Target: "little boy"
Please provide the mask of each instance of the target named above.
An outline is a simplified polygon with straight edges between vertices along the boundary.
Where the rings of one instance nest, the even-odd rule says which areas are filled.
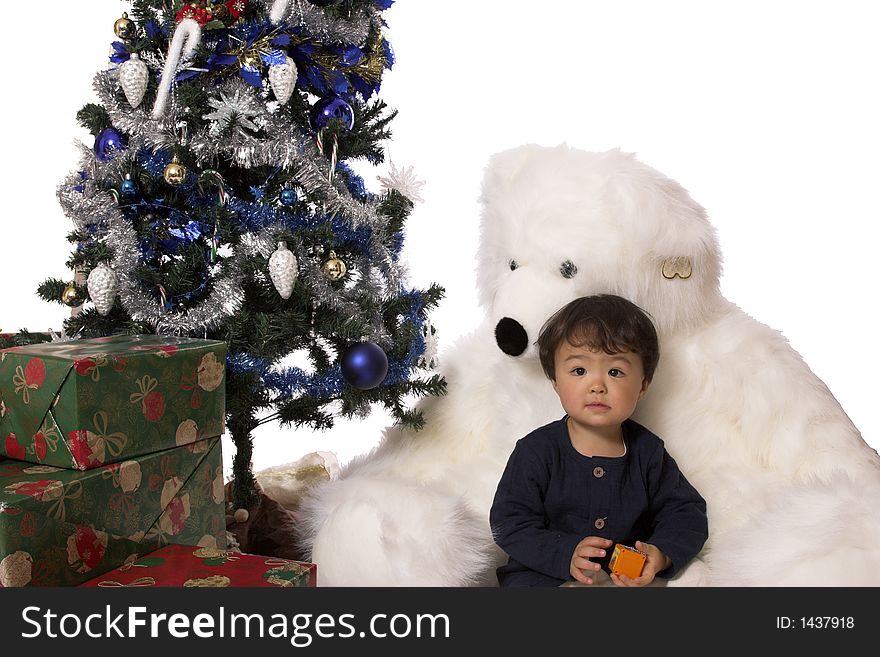
[[[614,294],[578,298],[553,315],[542,329],[538,339],[540,361],[567,414],[561,419],[537,429],[518,441],[499,483],[489,517],[497,544],[509,555],[509,562],[496,571],[501,586],[559,586],[572,579],[588,586],[601,569],[607,570],[614,542],[635,547],[648,555],[641,575],[634,579],[612,574],[611,579],[617,586],[646,586],[657,576],[669,578],[681,570],[701,549],[708,535],[705,501],[681,473],[660,438],[629,418],[648,389],[660,356],[657,335],[651,320],[639,307]]]

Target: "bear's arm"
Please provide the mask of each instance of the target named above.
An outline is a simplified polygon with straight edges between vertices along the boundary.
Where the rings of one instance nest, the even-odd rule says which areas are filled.
[[[509,460],[500,480],[490,512],[490,523],[496,543],[513,559],[529,569],[562,580],[570,580],[570,561],[575,548],[583,536],[547,529],[547,519],[543,501],[549,481],[549,467],[518,443]]]
[[[705,501],[680,471],[675,461],[665,449],[661,441],[649,462],[647,473],[649,500],[652,516],[652,534],[645,542],[655,545],[671,560],[672,565],[657,575],[667,578],[672,577],[700,552],[708,537],[708,524]]]

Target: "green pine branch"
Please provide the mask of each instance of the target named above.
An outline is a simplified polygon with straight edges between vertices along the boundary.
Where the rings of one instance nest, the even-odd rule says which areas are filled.
[[[413,202],[398,191],[391,189],[382,198],[378,207],[378,212],[388,218],[387,236],[391,237],[395,234],[403,231],[406,220],[408,219],[414,207]]]
[[[76,117],[79,124],[87,130],[96,138],[100,132],[107,128],[112,126],[112,122],[105,108],[99,105],[92,103],[88,103],[78,112]]]
[[[74,251],[68,259],[66,263],[67,268],[74,271],[85,270],[90,270],[99,263],[111,260],[113,256],[113,250],[108,246],[100,242],[90,242],[83,245],[83,249]]]
[[[309,397],[307,398],[296,398],[287,400],[279,405],[277,411],[277,418],[282,426],[294,426],[298,427],[307,426],[319,431],[331,429],[334,424],[334,416],[323,411],[324,402]]]
[[[22,328],[18,333],[0,333],[0,350],[6,349],[14,347],[23,346],[51,341],[52,338],[46,333],[32,333]]]
[[[381,98],[368,103],[355,99],[351,103],[355,118],[355,130],[350,131],[337,120],[332,118],[327,127],[325,143],[332,143],[333,138],[338,139],[338,156],[340,160],[357,159],[363,158],[375,165],[384,162],[384,150],[380,144],[391,138],[390,123],[397,115],[396,109],[383,114],[387,109],[387,105]]]
[[[106,317],[102,316],[93,308],[88,308],[76,315],[68,318],[64,322],[64,331],[70,337],[83,338],[102,337],[117,334],[131,335],[148,334],[154,333],[149,325],[133,321],[122,308],[118,299]]]

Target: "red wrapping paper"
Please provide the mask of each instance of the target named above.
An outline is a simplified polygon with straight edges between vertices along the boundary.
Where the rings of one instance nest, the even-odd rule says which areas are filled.
[[[201,548],[194,546],[170,545],[80,585],[87,587],[316,587],[317,566],[313,564],[263,556],[238,553],[212,548]]]

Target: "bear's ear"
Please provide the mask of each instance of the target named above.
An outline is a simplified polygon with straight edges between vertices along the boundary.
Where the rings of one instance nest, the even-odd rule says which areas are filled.
[[[609,199],[618,224],[632,235],[644,256],[649,252],[664,258],[705,255],[719,257],[714,230],[708,220],[706,211],[696,202],[680,184],[659,172],[643,164],[628,154],[621,154],[615,161],[614,173],[609,177]]]
[[[694,324],[720,300],[719,281],[722,261],[716,234],[703,208],[695,202],[681,185],[653,169],[633,160],[630,166],[620,166],[610,182],[612,205],[616,210],[618,224],[631,235],[630,250],[636,255],[641,271],[637,277],[621,277],[628,282],[622,289],[623,294],[651,313],[659,332],[664,333]]]
[[[492,155],[485,169],[482,187],[482,202],[487,203],[497,192],[502,194],[513,185],[536,151],[545,149],[535,144],[529,144],[500,152]]]
[[[660,175],[655,181],[657,199],[649,211],[654,212],[659,221],[658,230],[652,238],[652,244],[655,257],[661,261],[661,274],[668,279],[676,278],[687,279],[698,261],[701,265],[702,273],[717,278],[720,274],[720,265],[721,257],[714,228],[708,220],[706,211],[690,197],[688,193],[680,184]]]

